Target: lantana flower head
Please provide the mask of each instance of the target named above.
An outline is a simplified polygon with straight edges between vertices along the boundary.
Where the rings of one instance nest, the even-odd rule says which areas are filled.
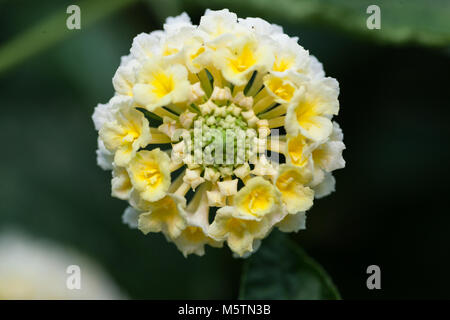
[[[321,63],[298,43],[298,39],[284,34],[282,28],[258,18],[242,19],[225,9],[217,11],[207,10],[198,25],[193,25],[187,14],[168,18],[162,30],[137,35],[127,56],[122,57],[120,66],[113,78],[115,94],[107,104],[98,104],[93,115],[94,125],[99,132],[97,162],[101,168],[112,171],[112,195],[130,203],[123,216],[124,222],[146,234],[160,232],[186,256],[190,254],[204,255],[206,245],[221,247],[226,243],[236,256],[247,257],[258,248],[262,240],[276,227],[284,232],[295,232],[305,228],[306,213],[313,205],[314,200],[330,194],[336,188],[332,172],[346,165],[341,153],[345,148],[342,131],[333,118],[339,111],[339,86],[337,80],[325,76]]]

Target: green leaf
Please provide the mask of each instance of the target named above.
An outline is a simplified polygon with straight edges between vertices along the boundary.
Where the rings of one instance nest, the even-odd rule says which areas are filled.
[[[165,0],[163,6],[160,0],[145,0],[145,1],[151,10],[153,15],[158,19],[159,29],[161,29],[167,17],[172,16],[177,16],[183,12],[182,6],[180,0]]]
[[[264,240],[260,249],[247,260],[245,265],[241,283],[240,295],[240,299],[270,299],[333,300],[340,299],[340,296],[332,281],[320,265],[312,259],[297,245],[293,242],[284,234],[275,230],[268,238]]]
[[[326,27],[336,29],[362,37],[384,42],[397,44],[412,43],[434,46],[446,46],[450,44],[450,2],[446,0],[313,0],[262,0],[189,0],[190,5],[193,1],[198,5],[213,8],[227,8],[238,13],[239,15],[258,16],[283,26],[287,24],[294,25],[300,24]],[[368,5],[378,5],[381,10],[381,30],[369,30],[366,24],[367,18],[371,15],[366,12]]]
[[[159,116],[143,108],[136,108],[140,111],[141,111],[149,122],[151,127],[157,127],[163,123],[163,119]]]
[[[76,3],[81,9],[81,30],[69,30],[66,26],[66,19],[70,16],[66,12],[67,8],[63,6],[57,9],[53,13],[46,17],[28,30],[20,34],[8,42],[0,48],[0,74],[8,69],[41,52],[60,41],[83,30],[99,20],[136,1],[137,0],[111,0],[106,2],[99,0],[86,0]]]

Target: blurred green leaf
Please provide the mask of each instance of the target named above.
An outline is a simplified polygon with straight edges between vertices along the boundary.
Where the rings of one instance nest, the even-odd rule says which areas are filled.
[[[81,10],[81,30],[69,30],[66,26],[66,19],[70,16],[66,12],[67,7],[61,7],[32,27],[0,47],[0,74],[6,70],[18,64],[36,54],[48,48],[63,39],[82,31],[94,23],[103,18],[110,15],[124,7],[136,1],[137,0],[111,0],[107,2],[96,0],[85,0],[77,3]]]
[[[264,240],[262,246],[255,254],[250,257],[246,263],[241,284],[240,299],[290,299],[313,300],[331,300],[340,299],[340,295],[331,280],[322,267],[313,260],[297,245],[280,232],[274,230],[268,239]]]
[[[165,21],[167,17],[172,16],[180,15],[183,11],[180,0],[165,0],[162,6],[160,0],[145,0],[144,2],[148,5],[152,12],[158,20],[158,23],[161,28]]]
[[[445,46],[450,44],[450,2],[446,0],[313,0],[279,0],[275,2],[271,0],[183,0],[190,5],[194,2],[198,5],[216,9],[227,8],[242,15],[257,16],[277,23],[281,25],[302,23],[317,26],[326,26],[360,36],[384,42],[397,44],[408,43],[416,43],[433,46]],[[371,15],[366,12],[368,5],[378,5],[381,10],[381,30],[369,30],[366,25],[367,18]]]

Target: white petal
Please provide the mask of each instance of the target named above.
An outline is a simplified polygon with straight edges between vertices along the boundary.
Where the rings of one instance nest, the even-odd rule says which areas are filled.
[[[130,206],[126,208],[122,216],[122,221],[123,223],[128,225],[130,228],[135,229],[136,229],[138,225],[138,221],[140,212],[133,208],[133,207]]]
[[[321,183],[314,187],[313,188],[315,192],[315,198],[319,199],[329,195],[330,194],[335,191],[335,186],[336,182],[335,179],[331,173],[326,173],[325,178]]]
[[[138,35],[133,39],[133,43],[130,52],[134,58],[142,62],[147,60],[154,56],[160,49],[160,44],[165,34],[161,31],[156,31],[149,34],[147,33],[142,33]]]
[[[280,26],[275,24],[271,24],[265,20],[260,18],[247,17],[246,19],[240,18],[238,19],[239,23],[240,24],[246,27],[250,30],[262,35],[266,35],[269,36],[271,35],[283,33],[283,28]]]
[[[96,150],[97,160],[97,165],[104,170],[110,170],[114,169],[112,164],[114,159],[114,153],[113,153],[106,149],[106,148],[103,143],[103,142],[99,137],[98,139],[98,149]]]
[[[168,17],[163,27],[166,32],[170,34],[176,33],[177,32],[181,29],[185,27],[192,27],[192,24],[190,18],[186,12],[183,12],[183,13],[177,16],[173,17]]]
[[[305,230],[306,228],[306,213],[304,212],[299,212],[295,214],[289,214],[281,221],[276,225],[280,231],[289,233],[292,232],[297,232],[300,230]]]

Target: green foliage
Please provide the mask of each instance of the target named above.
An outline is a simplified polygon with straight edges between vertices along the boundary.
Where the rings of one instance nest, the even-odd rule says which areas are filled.
[[[274,230],[268,239],[263,240],[262,247],[253,255],[246,262],[241,285],[240,299],[293,299],[314,300],[318,299],[331,300],[340,299],[340,296],[327,273],[297,245],[293,242],[284,234]]]
[[[324,26],[343,31],[358,36],[372,39],[377,41],[396,44],[413,43],[430,46],[446,46],[450,44],[450,2],[446,0],[313,0],[248,0],[244,1],[238,0],[182,0],[187,4],[195,3],[199,6],[218,9],[223,7],[237,12],[242,16],[249,16],[260,17],[282,25],[288,24],[293,25],[304,24],[316,26]],[[381,10],[381,30],[369,30],[365,24],[369,16],[366,12],[368,5],[378,5]]]
[[[277,0],[275,6],[273,0],[168,0],[163,3],[153,0],[144,0],[155,18],[162,24],[167,16],[179,14],[184,10],[191,11],[195,9],[203,10],[207,8],[219,9],[226,8],[235,11],[241,16],[257,16],[282,25],[295,25],[302,24],[334,28],[348,33],[382,42],[398,44],[411,43],[432,46],[446,46],[450,44],[450,2],[445,0],[436,0],[432,2],[425,0],[376,0]],[[0,73],[20,63],[60,41],[75,33],[65,27],[66,14],[65,8],[61,7],[29,29],[20,34],[0,47]],[[102,0],[84,0],[78,4],[82,11],[82,29],[87,27],[99,20],[112,14],[137,0],[110,0],[106,6]],[[365,11],[370,4],[378,4],[381,9],[381,30],[369,30],[366,26],[366,21],[369,15]]]
[[[183,11],[181,6],[182,4],[180,0],[164,0],[164,4],[163,6],[160,0],[144,0],[144,4],[145,2],[149,8],[151,12],[156,18],[161,27],[164,23],[166,18],[169,16],[174,16],[179,14]]]
[[[143,108],[136,108],[144,114],[146,118],[149,122],[152,127],[158,127],[161,123],[162,125],[163,120],[161,117]]]
[[[69,16],[66,12],[66,7],[61,6],[42,20],[0,47],[0,74],[6,70],[20,63],[38,53],[47,49],[58,42],[78,32],[74,30],[70,30],[66,28],[66,20]],[[81,31],[103,18],[108,16],[121,9],[125,6],[137,0],[112,0],[108,1],[106,6],[104,1],[94,0],[85,0],[77,3],[81,10]]]

